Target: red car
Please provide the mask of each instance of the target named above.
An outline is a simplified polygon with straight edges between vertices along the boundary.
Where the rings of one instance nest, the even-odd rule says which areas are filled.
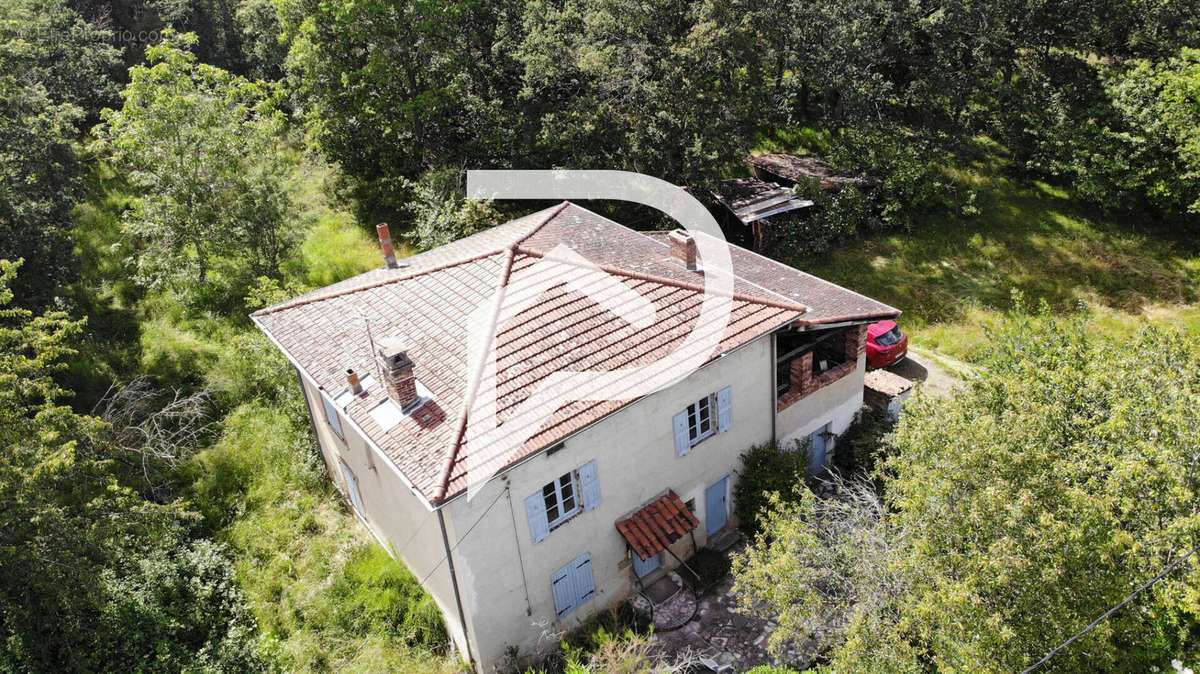
[[[866,352],[868,364],[871,368],[882,368],[895,364],[907,356],[908,337],[899,327],[894,320],[884,320],[868,326]]]

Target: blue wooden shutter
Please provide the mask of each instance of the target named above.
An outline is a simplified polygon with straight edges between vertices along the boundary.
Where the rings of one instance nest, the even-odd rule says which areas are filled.
[[[718,431],[721,432],[728,430],[732,422],[732,394],[731,387],[727,386],[719,391],[717,395],[718,407]]]
[[[590,561],[590,553],[586,553],[573,563],[574,568],[573,570],[574,582],[576,593],[576,606],[581,605],[595,596],[595,586],[593,573]]]
[[[532,540],[536,543],[544,539],[549,534],[549,529],[543,496],[541,490],[539,490],[526,499],[525,502]]]
[[[596,464],[595,460],[592,460],[582,466],[578,471],[581,485],[581,489],[583,497],[583,507],[584,511],[594,509],[601,501]]]
[[[575,605],[571,571],[573,570],[574,563],[552,574],[552,587],[555,606],[557,616],[562,616],[574,609]]]
[[[688,417],[686,409],[673,416],[674,432],[676,456],[682,456],[688,453],[691,448],[689,437],[688,421]]]
[[[324,405],[326,417],[328,422],[340,439],[344,439],[344,435],[341,424],[340,418],[336,406],[322,394],[321,398]]]
[[[590,561],[590,553],[586,553],[552,575],[552,587],[555,604],[556,616],[561,617],[566,615],[595,596],[595,586],[593,573]]]
[[[352,505],[358,514],[365,518],[366,514],[359,489],[357,479],[351,470],[344,462],[340,462],[344,477],[346,481],[348,493]]]

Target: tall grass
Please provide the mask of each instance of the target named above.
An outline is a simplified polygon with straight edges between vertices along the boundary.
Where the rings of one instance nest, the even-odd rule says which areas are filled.
[[[125,278],[130,243],[122,237],[118,219],[129,198],[121,179],[98,164],[90,183],[91,199],[76,210],[76,240],[84,261],[84,282],[75,290],[76,301],[93,318],[90,339],[72,383],[94,398],[111,382],[149,374],[159,385],[212,391],[218,431],[210,446],[199,449],[180,472],[181,493],[203,517],[202,533],[228,545],[238,583],[258,622],[263,647],[287,671],[458,671],[459,662],[446,654],[447,637],[438,608],[405,567],[391,558],[348,511],[325,473],[309,427],[307,412],[293,370],[240,311],[227,315],[189,310],[167,291],[144,293]],[[293,225],[304,230],[303,240],[283,270],[286,284],[321,286],[378,266],[382,262],[369,228],[355,222],[348,210],[336,204],[336,172],[297,155],[291,186],[298,209]]]

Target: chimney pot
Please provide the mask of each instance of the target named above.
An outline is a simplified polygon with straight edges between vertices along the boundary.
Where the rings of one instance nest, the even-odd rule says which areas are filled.
[[[671,232],[669,236],[670,246],[671,252],[674,257],[684,264],[687,269],[691,271],[698,271],[697,257],[698,257],[696,243],[694,237],[687,230],[677,229]]]
[[[396,339],[385,339],[378,343],[378,356],[381,363],[387,391],[389,396],[406,412],[410,411],[419,400],[419,396],[416,389],[416,379],[414,373],[414,364],[407,354],[407,349],[404,343]]]
[[[357,396],[361,394],[364,390],[361,384],[359,376],[351,367],[346,370],[346,378],[349,389],[353,395]]]
[[[377,225],[377,233],[379,238],[381,249],[387,268],[392,269],[398,268],[399,266],[395,253],[390,234],[390,230],[387,223],[381,223]]]

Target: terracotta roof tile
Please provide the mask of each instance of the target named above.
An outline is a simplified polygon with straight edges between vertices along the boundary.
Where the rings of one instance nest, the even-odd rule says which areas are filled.
[[[641,559],[646,560],[661,552],[684,535],[699,525],[699,521],[673,490],[668,490],[665,494],[646,505],[627,518],[616,522],[616,527],[628,544]]]
[[[498,328],[496,339],[496,397],[498,418],[503,422],[544,378],[557,371],[614,370],[653,362],[680,345],[698,321],[703,295],[703,276],[680,265],[660,238],[639,233],[567,202],[407,259],[407,267],[372,271],[254,314],[254,319],[332,399],[345,390],[345,368],[376,375],[377,383],[344,409],[423,495],[437,505],[467,489],[466,464],[467,327],[473,313],[511,274],[530,267],[555,246],[565,244],[652,304],[656,321],[640,329],[606,312],[590,296],[561,284],[542,292],[531,307]],[[895,310],[733,246],[729,247],[736,277],[731,317],[712,359],[793,321],[866,311],[896,315]],[[383,338],[400,338],[407,344],[417,380],[430,394],[430,400],[386,432],[376,424],[368,411],[386,398],[370,344]],[[530,437],[510,456],[500,458],[506,466],[549,446],[632,402],[628,400],[568,402],[536,428],[513,429]]]

